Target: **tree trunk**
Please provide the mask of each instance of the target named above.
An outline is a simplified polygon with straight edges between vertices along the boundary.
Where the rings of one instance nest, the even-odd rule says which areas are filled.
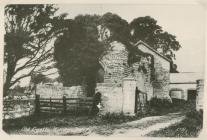
[[[93,97],[95,93],[96,83],[96,73],[95,72],[93,73],[88,75],[87,79],[86,77],[87,91],[87,96],[89,97]]]
[[[11,86],[11,81],[13,76],[14,76],[16,64],[16,61],[11,58],[13,57],[9,57],[8,61],[7,65],[8,63],[7,67],[6,80],[3,87],[3,95],[4,97],[8,95],[8,91]]]
[[[3,87],[3,97],[4,97],[8,95],[9,86],[6,82]]]

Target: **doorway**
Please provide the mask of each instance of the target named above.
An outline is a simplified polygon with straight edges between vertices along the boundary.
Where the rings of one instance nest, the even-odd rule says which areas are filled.
[[[196,101],[196,90],[188,90],[187,95],[188,96],[187,100],[190,101]]]

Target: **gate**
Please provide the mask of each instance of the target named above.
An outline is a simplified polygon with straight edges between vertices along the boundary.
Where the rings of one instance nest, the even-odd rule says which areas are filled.
[[[36,95],[35,103],[36,105],[36,113],[44,112],[47,113],[54,113],[61,114],[59,113],[68,114],[89,114],[90,111],[92,107],[93,103],[93,99],[92,97],[78,98],[66,98],[64,95],[63,98],[40,98],[40,96],[38,95]]]
[[[147,94],[143,92],[141,92],[136,86],[135,97],[135,113],[140,113],[144,112],[147,105]]]

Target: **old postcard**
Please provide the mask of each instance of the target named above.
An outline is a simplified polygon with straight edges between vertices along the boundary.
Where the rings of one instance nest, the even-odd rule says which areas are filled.
[[[133,137],[150,138],[154,137],[191,138],[199,138],[203,132],[204,125],[203,112],[204,108],[205,62],[205,40],[206,14],[205,3],[194,1],[187,3],[182,1],[173,3],[161,2],[117,2],[112,3],[92,1],[88,3],[59,1],[39,3],[34,1],[30,3],[19,3],[15,1],[5,3],[1,8],[2,16],[1,21],[2,39],[2,80],[1,84],[2,90],[2,130],[5,135],[19,136],[30,135],[62,136],[107,137]]]

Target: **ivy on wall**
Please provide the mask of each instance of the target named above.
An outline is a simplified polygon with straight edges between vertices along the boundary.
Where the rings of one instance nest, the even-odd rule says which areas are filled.
[[[150,72],[150,78],[151,82],[155,80],[155,75],[154,60],[154,56],[152,54],[146,53],[145,53],[138,48],[134,46],[131,44],[127,44],[126,47],[129,53],[128,56],[128,65],[131,66],[133,66],[131,65],[137,62],[141,63],[142,57],[146,58],[148,60],[150,57],[150,64],[149,62]],[[138,71],[142,72],[141,71],[146,74],[147,73],[147,69],[145,65],[143,64],[145,63],[143,63],[139,66]]]

